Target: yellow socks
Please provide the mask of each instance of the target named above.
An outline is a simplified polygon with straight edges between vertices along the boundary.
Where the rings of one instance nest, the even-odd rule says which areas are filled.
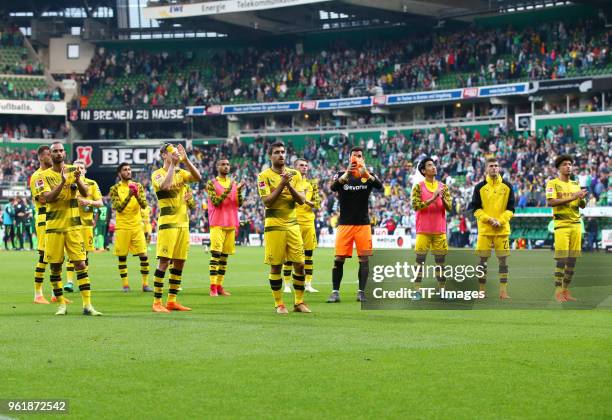
[[[308,284],[312,283],[313,271],[313,250],[305,250],[305,280],[306,284]]]
[[[57,298],[57,302],[61,305],[66,304],[63,295],[63,287],[61,279],[61,268],[60,271],[55,271],[51,270],[50,279],[52,285],[53,291],[54,296]]]
[[[303,303],[304,299],[305,281],[305,276],[303,275],[293,274],[293,286],[295,294],[295,303],[296,305],[302,303]]]
[[[164,284],[165,271],[163,271],[156,269],[154,276],[154,304],[162,304],[162,299]]]
[[[86,267],[85,269],[81,270],[76,270],[76,274],[80,292],[82,299],[83,307],[91,305],[91,296],[90,281],[88,275],[88,271]]]
[[[215,251],[211,251],[211,258],[209,264],[209,268],[210,284],[212,285],[216,285],[217,283],[218,272],[219,264],[219,260],[221,256],[221,254]]]
[[[274,296],[275,306],[283,305],[282,296],[282,279],[280,273],[269,273],[269,281],[272,292],[273,298]]]
[[[74,274],[75,268],[74,270],[74,265],[72,262],[68,261],[66,266],[67,276],[66,274],[67,279],[67,283],[73,283],[74,281]]]
[[[285,284],[290,284],[292,280],[291,278],[292,272],[293,262],[289,261],[286,261],[283,266],[283,279]]]
[[[145,255],[139,257],[140,261],[140,270],[142,282],[143,287],[148,285],[149,267],[149,262],[148,257],[149,256]],[[126,269],[126,273],[127,275],[127,271]]]
[[[215,284],[222,286],[227,267],[227,262],[228,254],[224,254],[222,253],[219,260],[219,264],[217,272],[217,283]]]
[[[127,256],[119,256],[118,259],[118,268],[122,283],[123,288],[124,287],[129,287],[128,271],[127,264]]]
[[[174,268],[170,268],[169,285],[168,302],[176,302],[177,298],[178,290],[180,287],[182,275],[182,270]]]
[[[35,272],[35,296],[41,296],[43,293],[43,286],[45,269],[47,264],[44,260],[44,255],[40,253],[39,259],[36,265]]]

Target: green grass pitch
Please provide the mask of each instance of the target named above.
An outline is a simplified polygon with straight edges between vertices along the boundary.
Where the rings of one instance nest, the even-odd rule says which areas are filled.
[[[233,297],[208,297],[208,254],[194,246],[184,272],[184,290],[178,300],[194,309],[191,313],[154,314],[150,310],[152,295],[139,292],[138,258],[128,259],[133,292],[122,294],[114,256],[110,253],[90,255],[94,306],[106,315],[97,319],[80,315],[80,296],[73,292],[68,317],[53,317],[54,305],[32,305],[34,252],[0,252],[0,399],[68,399],[71,418],[311,418],[318,416],[341,418],[612,418],[612,312],[605,310],[362,311],[354,298],[356,287],[356,261],[346,262],[341,304],[324,304],[330,289],[332,250],[322,249],[315,252],[315,285],[322,293],[306,296],[314,314],[275,315],[261,248],[240,248],[230,259],[226,285]],[[510,282],[524,270],[527,251],[512,253]],[[547,261],[539,269],[543,278],[552,278],[552,264]],[[30,416],[4,412],[0,417],[23,418]],[[51,293],[46,272],[45,295]]]

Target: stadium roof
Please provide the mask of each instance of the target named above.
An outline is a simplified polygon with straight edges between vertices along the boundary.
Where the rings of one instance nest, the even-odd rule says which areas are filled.
[[[234,38],[250,38],[275,34],[319,32],[328,29],[346,29],[362,27],[407,26],[419,28],[440,27],[449,22],[469,22],[477,17],[490,16],[506,12],[542,9],[574,3],[580,3],[603,9],[608,16],[612,6],[612,2],[608,0],[576,0],[572,2],[564,0],[355,0],[299,0],[300,4],[287,7],[266,8],[232,13],[216,13],[180,18],[180,14],[166,13],[157,20],[146,19],[145,6],[162,6],[167,9],[173,6],[180,10],[184,7],[193,7],[207,2],[195,0],[129,0],[3,0],[0,4],[0,10],[7,18],[23,20],[51,16],[74,18],[100,17],[115,18],[124,25],[116,28],[118,33],[184,33],[193,32],[228,35]],[[95,13],[103,9],[113,11],[112,16]],[[118,18],[123,11],[127,19]]]

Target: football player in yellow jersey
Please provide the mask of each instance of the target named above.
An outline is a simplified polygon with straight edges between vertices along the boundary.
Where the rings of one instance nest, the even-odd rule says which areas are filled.
[[[555,274],[555,299],[559,302],[576,301],[569,291],[569,286],[573,276],[577,258],[581,252],[581,217],[578,209],[586,206],[585,198],[587,194],[586,190],[582,190],[577,182],[570,179],[573,168],[573,158],[568,155],[560,155],[555,160],[554,164],[558,171],[558,177],[546,183],[546,197],[548,205],[553,208],[555,253],[554,257],[556,261]]]
[[[112,206],[116,213],[114,252],[118,259],[118,268],[122,284],[123,292],[130,292],[128,275],[127,256],[130,251],[133,256],[138,256],[140,260],[140,269],[143,293],[153,291],[148,284],[149,268],[149,263],[141,213],[143,209],[148,208],[144,187],[139,183],[132,181],[131,165],[123,161],[117,168],[117,174],[120,181],[112,186],[109,193]]]
[[[315,225],[315,211],[320,209],[320,197],[318,187],[318,182],[315,180],[310,180],[306,178],[309,168],[308,162],[304,159],[300,158],[294,162],[295,169],[300,172],[302,179],[302,185],[305,196],[305,201],[303,205],[299,205],[296,210],[298,223],[300,227],[301,234],[304,246],[305,262],[305,291],[311,293],[318,293],[317,289],[313,288],[312,284],[313,270],[313,254],[317,244]],[[285,261],[283,271],[284,282],[285,286],[284,293],[291,293],[291,285],[292,261]]]
[[[89,192],[89,197],[83,197],[77,193],[77,198],[79,205],[79,210],[82,226],[82,234],[85,245],[86,255],[86,265],[89,266],[88,255],[89,251],[94,251],[93,240],[93,215],[94,207],[100,207],[103,205],[102,196],[96,181],[86,178],[86,169],[84,160],[74,160],[73,164],[81,171],[81,175],[88,186]],[[74,288],[73,281],[73,277],[67,276],[67,282],[64,287],[64,291],[69,292],[73,292]],[[74,265],[69,260],[67,263],[67,274],[74,273]]]
[[[209,296],[230,296],[231,294],[222,287],[227,268],[228,256],[235,253],[235,231],[239,227],[238,210],[244,201],[241,192],[245,182],[237,183],[229,177],[230,169],[230,163],[228,159],[222,158],[216,161],[218,176],[208,181],[206,187],[209,206],[210,242],[210,250],[211,256],[209,264],[210,288]]]
[[[491,157],[486,160],[486,178],[475,186],[470,207],[478,223],[478,234],[476,248],[476,253],[480,258],[480,269],[478,278],[481,292],[486,292],[486,277],[488,261],[494,249],[499,265],[499,278],[500,284],[499,295],[500,299],[510,299],[507,290],[508,275],[509,271],[507,261],[510,254],[509,240],[510,230],[510,221],[514,213],[515,200],[512,185],[502,178],[498,161],[496,157]]]
[[[281,273],[283,262],[288,260],[293,262],[293,285],[295,293],[294,312],[310,313],[311,311],[303,301],[305,279],[304,270],[304,248],[296,213],[296,205],[303,205],[305,200],[303,191],[302,178],[299,171],[285,167],[285,148],[283,142],[276,142],[270,145],[268,152],[272,164],[270,168],[260,173],[257,180],[259,193],[265,207],[264,241],[265,245],[265,263],[270,265],[270,271],[269,280],[276,307],[276,314],[288,314],[282,299],[282,280]]]
[[[56,315],[63,315],[67,313],[66,304],[63,294],[61,274],[65,251],[70,261],[74,264],[78,283],[83,303],[83,314],[97,316],[102,314],[94,309],[91,303],[90,283],[87,269],[85,247],[81,231],[81,221],[78,206],[77,191],[84,197],[88,197],[89,189],[77,167],[64,164],[66,154],[62,143],[54,142],[51,146],[52,167],[39,174],[42,181],[36,184],[36,194],[41,196],[46,204],[46,221],[45,260],[50,264],[51,278],[54,294],[59,304]]]
[[[152,308],[154,312],[187,311],[192,309],[177,303],[177,295],[180,288],[183,267],[189,251],[189,229],[188,202],[192,197],[188,184],[201,181],[201,176],[198,170],[187,157],[183,146],[179,144],[177,148],[170,144],[164,144],[159,152],[165,165],[154,172],[151,177],[153,187],[157,197],[159,209],[157,227],[158,231],[157,244],[157,250],[158,266],[155,273],[154,286],[154,300]],[[167,306],[162,306],[163,283],[166,271],[171,263]],[[182,161],[188,169],[186,170],[179,168]]]
[[[30,188],[32,196],[36,209],[36,218],[35,223],[38,246],[39,259],[36,265],[35,272],[35,294],[34,303],[41,304],[50,304],[44,296],[42,291],[43,287],[44,272],[47,264],[44,259],[45,233],[46,207],[44,200],[37,192],[37,186],[43,186],[44,182],[40,177],[41,173],[52,166],[51,153],[48,145],[41,145],[37,151],[37,155],[40,166],[32,175],[30,179]]]

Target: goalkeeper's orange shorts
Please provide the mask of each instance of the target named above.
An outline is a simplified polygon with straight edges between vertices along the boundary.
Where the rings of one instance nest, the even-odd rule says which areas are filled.
[[[358,256],[372,256],[372,237],[370,225],[339,225],[336,232],[335,253],[336,256],[348,257],[352,257],[353,249],[353,244],[355,244]]]

